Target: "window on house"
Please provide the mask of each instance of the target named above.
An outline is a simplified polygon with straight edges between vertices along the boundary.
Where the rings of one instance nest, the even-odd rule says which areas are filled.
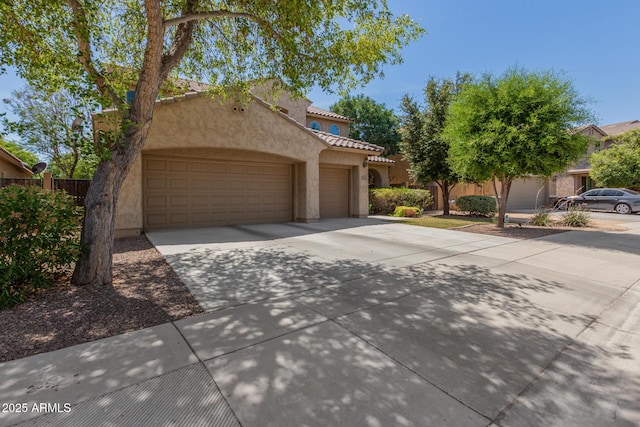
[[[315,130],[322,131],[320,123],[316,121],[311,121],[309,125],[310,128]]]
[[[340,131],[338,126],[335,124],[331,124],[329,128],[329,133],[336,135],[340,135]]]

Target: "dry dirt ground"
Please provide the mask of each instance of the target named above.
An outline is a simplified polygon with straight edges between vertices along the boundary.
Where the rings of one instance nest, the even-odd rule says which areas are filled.
[[[592,231],[596,230],[615,231],[624,231],[628,229],[612,221],[590,219],[589,227],[577,228],[566,227],[555,224],[550,227],[539,227],[528,224],[531,215],[527,214],[510,214],[510,223],[506,224],[504,229],[499,229],[493,223],[477,224],[456,228],[456,230],[521,239],[530,239],[543,237],[572,230]]]
[[[179,278],[145,236],[116,240],[113,264],[114,287],[102,286],[75,287],[63,280],[17,307],[0,311],[0,324],[2,328],[0,336],[0,362],[16,359],[136,330],[203,313],[202,309]],[[502,231],[493,224],[480,224],[456,228],[463,231],[524,239],[536,238],[570,230],[562,227],[535,227],[527,225],[518,226],[517,222],[526,223],[526,215],[514,215],[510,224]],[[609,221],[593,221],[591,227],[585,229],[625,230]]]
[[[202,313],[202,309],[179,278],[145,236],[116,240],[113,261],[113,286],[94,286],[78,287],[70,285],[68,280],[63,280],[21,305],[0,311],[0,323],[2,330],[0,337],[0,362],[11,360],[54,350],[77,344],[145,328]]]

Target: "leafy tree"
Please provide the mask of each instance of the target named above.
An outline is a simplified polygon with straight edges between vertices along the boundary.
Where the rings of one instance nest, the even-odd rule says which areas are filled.
[[[463,86],[471,80],[471,74],[457,72],[455,81],[450,79],[435,80],[434,76],[430,78],[424,90],[426,107],[422,108],[419,104],[408,95],[404,96],[401,103],[401,108],[403,112],[401,152],[411,165],[410,174],[415,181],[422,184],[435,182],[441,190],[444,203],[444,214],[449,215],[449,194],[459,180],[459,175],[452,171],[448,162],[449,143],[442,135],[450,105]]]
[[[591,117],[586,100],[577,93],[571,81],[549,71],[541,72],[529,72],[520,68],[511,68],[498,78],[487,74],[472,84],[466,85],[451,106],[443,136],[450,142],[450,160],[453,171],[474,181],[492,180],[498,204],[498,226],[503,227],[509,192],[514,179],[529,176],[549,176],[583,155],[589,140],[580,134],[567,131],[577,124],[586,123]],[[497,182],[501,183],[499,192]]]
[[[18,134],[23,141],[22,145],[30,150],[44,155],[49,164],[49,168],[55,177],[74,178],[90,178],[97,163],[97,157],[93,152],[93,139],[91,131],[91,117],[90,110],[92,105],[91,101],[78,99],[67,90],[63,90],[50,94],[30,86],[14,92],[12,98],[3,100],[17,117],[17,120],[2,119],[7,129]]]
[[[590,158],[590,162],[591,166],[590,175],[600,186],[611,187],[635,187],[640,186],[640,130],[632,130],[616,137],[616,143],[608,149],[592,154]]]
[[[213,94],[238,97],[247,93],[250,83],[277,77],[274,91],[285,86],[298,96],[315,84],[327,90],[338,86],[348,89],[379,75],[383,64],[400,62],[399,49],[422,34],[423,30],[406,15],[393,17],[385,0],[280,1],[268,2],[254,0],[145,0],[136,2],[119,0],[68,0],[62,3],[43,0],[16,0],[0,3],[0,21],[3,27],[0,33],[0,67],[7,65],[15,66],[21,76],[37,88],[58,89],[63,86],[74,95],[95,96],[104,107],[115,107],[120,113],[119,129],[104,140],[99,153],[101,158],[85,201],[85,214],[81,239],[83,251],[72,278],[74,284],[110,284],[113,246],[114,214],[121,185],[143,146],[152,121],[155,101],[164,82],[171,76],[180,76],[214,84]],[[135,87],[135,95],[130,105],[126,101],[126,90]]]
[[[0,139],[0,145],[8,151],[17,157],[24,163],[31,167],[35,164],[39,162],[38,158],[35,154],[24,149],[19,145],[17,143]]]
[[[396,154],[398,150],[398,144],[400,140],[400,135],[398,131],[398,120],[394,113],[383,104],[378,103],[371,98],[360,93],[354,97],[346,96],[330,107],[330,110],[334,112],[350,118],[354,121],[350,127],[350,132],[349,136],[354,139],[361,140],[385,147],[385,154]]]

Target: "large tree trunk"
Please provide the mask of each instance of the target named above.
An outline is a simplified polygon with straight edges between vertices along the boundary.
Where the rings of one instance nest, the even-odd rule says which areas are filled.
[[[508,198],[509,193],[512,182],[512,178],[507,177],[499,180],[501,184],[500,192],[498,192],[495,177],[493,182],[495,195],[496,195],[496,201],[498,209],[497,227],[504,228],[505,220],[506,209]]]
[[[73,274],[72,283],[78,285],[109,285],[112,280],[112,259],[117,200],[123,182],[134,162],[140,153],[145,141],[152,121],[154,105],[162,83],[185,55],[191,43],[194,26],[193,21],[178,24],[167,52],[163,55],[165,32],[160,0],[146,0],[144,5],[147,16],[147,43],[133,102],[126,112],[121,100],[105,79],[94,67],[91,56],[90,41],[87,37],[85,12],[78,0],[68,0],[75,14],[75,28],[79,51],[79,61],[94,78],[102,95],[108,95],[123,115],[123,139],[110,148],[112,155],[110,159],[100,161],[85,200],[85,215],[81,237],[82,253]],[[196,2],[189,0],[185,2],[183,13],[187,14],[193,12]]]
[[[114,152],[111,159],[100,161],[85,200],[85,213],[81,238],[82,252],[72,277],[72,283],[76,285],[107,285],[112,283],[112,261],[117,199],[123,182],[136,158],[140,152],[148,131],[150,120],[148,124],[133,130],[125,136],[123,147]]]

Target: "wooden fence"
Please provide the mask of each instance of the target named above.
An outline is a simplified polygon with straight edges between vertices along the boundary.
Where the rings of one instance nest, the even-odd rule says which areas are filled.
[[[83,206],[86,195],[88,191],[91,180],[87,179],[53,179],[53,186],[54,190],[62,190],[66,191],[69,195],[73,196],[75,201],[78,206]]]
[[[10,185],[31,186],[36,186],[42,188],[51,188],[56,191],[63,190],[73,197],[76,204],[80,206],[84,206],[84,202],[91,180],[87,179],[52,179],[51,185],[45,187],[43,179],[17,178],[0,178],[0,188],[2,188]]]
[[[20,178],[0,178],[0,188],[12,185],[27,186],[33,186],[42,187],[43,183],[43,179]]]

